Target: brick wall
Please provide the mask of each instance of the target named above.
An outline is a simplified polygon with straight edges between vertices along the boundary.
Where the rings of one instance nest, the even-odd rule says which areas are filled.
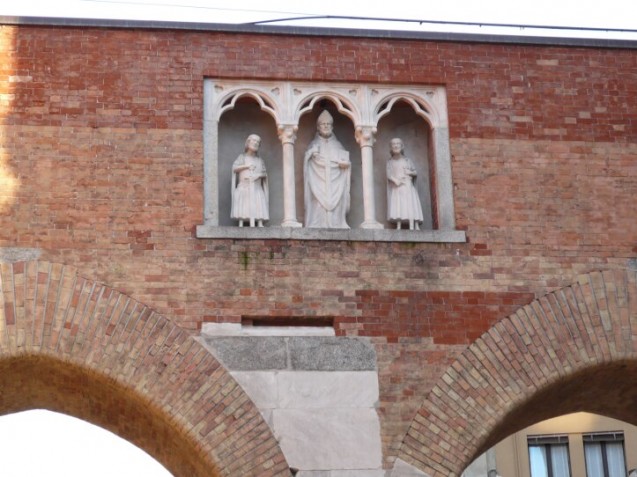
[[[538,46],[129,29],[2,26],[0,38],[0,247],[31,247],[41,249],[41,259],[78,268],[83,275],[140,300],[193,333],[205,321],[240,321],[243,316],[334,316],[338,334],[371,336],[377,345],[381,383],[381,413],[386,463],[390,466],[414,413],[438,378],[458,353],[496,322],[537,297],[571,283],[577,275],[599,269],[618,269],[637,253],[637,227],[633,205],[637,187],[637,51],[628,49]],[[421,84],[443,84],[447,89],[457,226],[467,232],[467,244],[407,244],[277,241],[200,240],[193,234],[203,215],[202,102],[204,77]]]

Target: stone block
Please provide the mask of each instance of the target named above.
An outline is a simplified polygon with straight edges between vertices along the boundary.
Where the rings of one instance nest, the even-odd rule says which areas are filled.
[[[10,247],[0,247],[0,263],[13,263],[21,261],[36,260],[40,257],[42,250],[38,248]]]
[[[381,470],[361,469],[363,470],[343,470],[321,471],[299,471],[296,475],[296,477],[385,477],[385,471]]]
[[[376,369],[376,355],[373,347],[368,340],[353,338],[336,337],[332,338],[324,337],[291,337],[289,341],[289,348],[291,368],[295,370],[322,371],[372,371]]]
[[[203,323],[201,331],[202,335],[211,336],[274,336],[278,337],[283,336],[334,336],[335,332],[333,327],[287,326],[243,326],[239,323]]]
[[[330,477],[385,477],[385,471],[381,469],[376,470],[368,469],[361,469],[359,470],[333,470],[330,475]]]
[[[403,459],[398,458],[395,462],[394,467],[388,477],[431,477],[423,472],[402,460]]]
[[[268,370],[287,369],[287,359],[285,339],[276,337],[261,338],[255,337],[204,337],[204,342],[218,359],[231,371],[245,371]]]
[[[375,470],[381,468],[382,457],[379,419],[374,409],[350,409],[277,410],[273,412],[273,429],[290,466],[305,470],[341,469],[346,470],[366,469]]]
[[[376,371],[353,372],[349,371],[326,372],[320,371],[315,372],[307,371],[288,372],[284,371],[277,374],[278,391],[277,389],[279,407],[293,409],[303,408],[307,409],[316,408],[343,408],[347,407],[360,408],[373,408],[377,403],[379,396],[378,379]]]
[[[279,407],[278,389],[277,380],[277,373],[274,371],[236,371],[230,373],[242,387],[252,400],[257,407],[262,411],[266,409],[271,409]]]

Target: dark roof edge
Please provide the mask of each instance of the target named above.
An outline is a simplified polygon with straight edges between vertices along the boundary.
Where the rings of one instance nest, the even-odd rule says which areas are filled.
[[[175,30],[280,35],[350,37],[399,40],[421,40],[455,42],[514,44],[529,45],[580,47],[637,49],[637,40],[550,37],[459,33],[402,31],[398,30],[379,30],[265,25],[156,21],[48,17],[0,16],[0,25],[108,28]]]

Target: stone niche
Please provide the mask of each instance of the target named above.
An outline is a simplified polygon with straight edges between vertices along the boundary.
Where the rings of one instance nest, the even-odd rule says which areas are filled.
[[[284,238],[320,240],[348,240],[430,242],[465,242],[465,233],[455,228],[445,89],[441,87],[407,87],[392,85],[247,81],[206,79],[204,86],[204,223],[197,227],[197,238],[234,238],[245,239]],[[325,109],[332,115],[334,134],[349,153],[351,165],[350,210],[346,218],[351,229],[304,228],[304,155],[317,130],[317,118]],[[267,168],[270,218],[263,227],[240,227],[231,217],[233,161],[244,152],[245,140],[252,133],[261,137],[259,153]],[[386,165],[390,155],[390,140],[396,137],[403,139],[406,156],[412,159],[418,175],[415,184],[420,200],[424,217],[419,230],[398,230],[387,219],[387,182]]]

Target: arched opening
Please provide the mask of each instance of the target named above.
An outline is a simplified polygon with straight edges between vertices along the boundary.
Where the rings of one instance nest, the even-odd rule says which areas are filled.
[[[219,178],[219,226],[234,226],[238,224],[230,218],[231,204],[231,190],[232,166],[235,159],[244,152],[245,141],[250,134],[256,134],[260,136],[261,140],[259,155],[265,161],[268,177],[270,212],[270,224],[279,225],[283,220],[283,171],[281,143],[278,138],[276,124],[271,115],[264,111],[254,98],[250,96],[243,96],[234,102],[234,108],[223,113],[220,119],[219,126],[218,170]]]
[[[49,356],[24,355],[19,357],[0,360],[0,414],[7,414],[33,409],[44,409],[76,417],[108,430],[146,451],[176,476],[200,476],[221,475],[214,471],[211,475],[211,463],[192,438],[186,435],[164,412],[132,390],[124,387],[115,381],[97,373]]]
[[[536,422],[506,437],[477,458],[463,473],[462,477],[502,476],[513,477],[536,477],[550,475],[557,477],[581,476],[592,477],[628,477],[637,467],[637,455],[634,451],[637,446],[637,426],[624,421],[597,414],[585,412],[575,412]]]
[[[608,416],[637,426],[637,360],[622,360],[617,362],[605,363],[589,367],[557,380],[533,394],[528,400],[510,412],[492,430],[477,453],[483,452],[511,434],[538,422],[574,412],[588,412]]]
[[[0,446],[3,450],[2,473],[9,476],[28,476],[45,475],[51,477],[83,477],[87,475],[94,477],[172,477],[172,474],[157,461],[137,447],[114,434],[80,419],[54,412],[43,410],[32,410],[0,416]]]
[[[356,141],[353,123],[348,117],[338,111],[337,105],[327,98],[323,98],[314,102],[314,107],[300,118],[295,148],[296,192],[296,204],[299,217],[304,217],[304,179],[303,175],[304,163],[304,154],[309,144],[315,136],[317,131],[317,119],[323,110],[327,110],[334,119],[334,135],[349,153],[351,168],[350,211],[346,219],[351,228],[357,228],[364,219],[362,173],[360,148]]]
[[[378,219],[389,229],[396,226],[387,222],[387,183],[386,164],[390,156],[389,147],[392,138],[401,138],[405,147],[405,156],[409,157],[415,165],[418,174],[414,183],[420,199],[424,219],[420,229],[429,230],[433,229],[433,204],[431,191],[435,190],[434,177],[432,172],[433,157],[431,153],[431,129],[425,120],[414,111],[413,107],[405,101],[398,101],[393,104],[390,112],[384,115],[380,120],[377,127],[376,144],[374,150],[374,156],[375,172],[374,176]]]
[[[577,283],[540,298],[498,323],[467,348],[439,380],[416,415],[403,441],[399,458],[432,476],[457,475],[479,455],[505,437],[535,422],[567,413],[585,411],[612,417],[633,424],[637,423],[637,311],[637,271],[631,268],[602,272],[594,272],[579,278]]]
[[[45,262],[20,262],[0,265],[0,415],[31,409],[45,409],[74,416],[110,430],[148,452],[177,477],[230,475],[285,475],[290,471],[276,440],[254,404],[223,366],[187,332],[143,305],[113,289],[79,276],[73,268]]]

